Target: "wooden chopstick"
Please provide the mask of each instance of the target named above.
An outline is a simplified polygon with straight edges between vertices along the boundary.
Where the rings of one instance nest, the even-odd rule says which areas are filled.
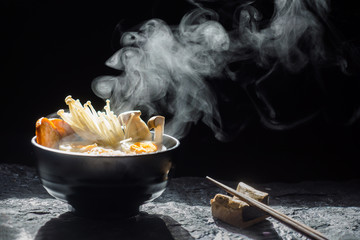
[[[295,220],[284,214],[272,208],[267,205],[260,202],[245,195],[207,176],[206,178],[227,192],[237,197],[250,205],[255,207],[265,212],[275,219],[291,228],[305,236],[311,239],[318,240],[329,240],[323,234],[308,226]]]

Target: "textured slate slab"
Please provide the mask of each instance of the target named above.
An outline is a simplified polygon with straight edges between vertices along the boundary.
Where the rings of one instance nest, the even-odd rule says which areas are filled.
[[[162,196],[152,202],[146,204],[141,207],[141,214],[135,218],[126,221],[82,218],[74,215],[69,212],[66,204],[54,199],[43,189],[37,176],[35,169],[23,166],[1,164],[0,169],[0,240],[9,239],[91,239],[186,239],[306,239],[297,233],[271,218],[246,230],[237,229],[212,218],[209,203],[210,199],[217,193],[222,191],[203,178],[176,178],[171,180],[169,186]],[[331,239],[360,239],[360,180],[342,182],[303,182],[294,184],[284,183],[266,183],[260,184],[248,183],[259,189],[270,193],[270,205],[276,209],[322,232]],[[237,186],[235,182],[224,182],[233,187]]]

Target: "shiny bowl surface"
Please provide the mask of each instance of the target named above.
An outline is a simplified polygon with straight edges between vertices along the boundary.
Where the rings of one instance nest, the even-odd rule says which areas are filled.
[[[39,176],[44,187],[50,195],[69,204],[70,209],[78,215],[89,216],[98,216],[126,218],[137,214],[139,210],[139,206],[160,196],[165,189],[168,181],[168,174],[172,165],[172,156],[174,151],[179,145],[179,141],[173,137],[164,134],[164,143],[166,150],[160,152],[145,154],[121,156],[90,155],[78,153],[67,152],[42,146],[36,142],[36,136],[31,140],[37,160],[37,167]]]

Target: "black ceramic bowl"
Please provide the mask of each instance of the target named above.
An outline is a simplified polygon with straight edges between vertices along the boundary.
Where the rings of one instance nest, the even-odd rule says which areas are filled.
[[[164,135],[163,142],[167,150],[155,153],[124,156],[104,156],[88,155],[77,153],[72,153],[46,147],[41,145],[36,142],[36,137],[32,138],[32,143],[37,159],[37,163],[38,173],[43,185],[50,195],[60,200],[67,202],[71,210],[80,215],[112,217],[124,218],[136,215],[139,210],[139,206],[160,196],[166,187],[168,179],[168,174],[172,165],[172,155],[174,151],[179,145],[179,141],[168,135]]]

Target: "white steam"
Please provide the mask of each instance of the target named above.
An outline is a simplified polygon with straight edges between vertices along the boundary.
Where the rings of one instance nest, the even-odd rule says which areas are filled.
[[[122,48],[113,55],[106,63],[110,67],[121,70],[121,74],[117,76],[103,76],[95,79],[92,86],[95,93],[102,98],[110,98],[113,106],[119,112],[141,108],[144,115],[164,114],[166,118],[166,132],[180,138],[186,134],[190,123],[195,123],[200,120],[210,127],[220,139],[224,137],[221,126],[221,118],[217,108],[217,101],[214,93],[206,80],[222,75],[226,66],[233,61],[238,61],[251,59],[266,69],[270,69],[276,64],[280,64],[289,70],[295,72],[300,70],[310,62],[320,62],[326,57],[322,40],[323,30],[322,22],[326,22],[326,16],[329,10],[328,1],[324,0],[276,0],[273,16],[267,24],[261,26],[262,14],[250,4],[239,5],[235,12],[237,28],[226,31],[219,22],[218,15],[214,12],[200,7],[184,16],[178,27],[169,27],[164,21],[156,19],[146,22],[138,32],[129,32],[124,34],[121,39]]]
[[[268,25],[262,28],[258,26],[262,19],[262,14],[250,5],[244,5],[239,8],[238,25],[238,39],[232,47],[234,52],[244,51],[253,53],[252,57],[260,65],[267,67],[271,67],[276,61],[292,72],[296,72],[302,69],[311,61],[318,62],[326,58],[323,40],[324,25],[329,9],[328,1],[324,0],[278,0],[274,2],[274,13]],[[242,59],[248,55],[240,55],[236,54],[233,56]]]
[[[120,111],[125,111],[140,108],[145,115],[160,114],[165,108],[166,112],[166,133],[182,138],[188,129],[189,123],[195,123],[201,119],[206,124],[216,132],[221,132],[221,122],[217,109],[216,100],[205,79],[216,74],[220,74],[225,62],[222,58],[223,52],[229,48],[229,38],[222,26],[216,20],[216,14],[210,11],[199,10],[186,15],[183,19],[178,29],[174,31],[161,20],[150,20],[141,27],[139,32],[126,33],[121,37],[121,42],[124,47],[114,54],[106,63],[110,67],[124,71],[121,75],[116,77],[106,76],[95,79],[93,83],[93,91],[102,98],[111,98],[112,104]]]

